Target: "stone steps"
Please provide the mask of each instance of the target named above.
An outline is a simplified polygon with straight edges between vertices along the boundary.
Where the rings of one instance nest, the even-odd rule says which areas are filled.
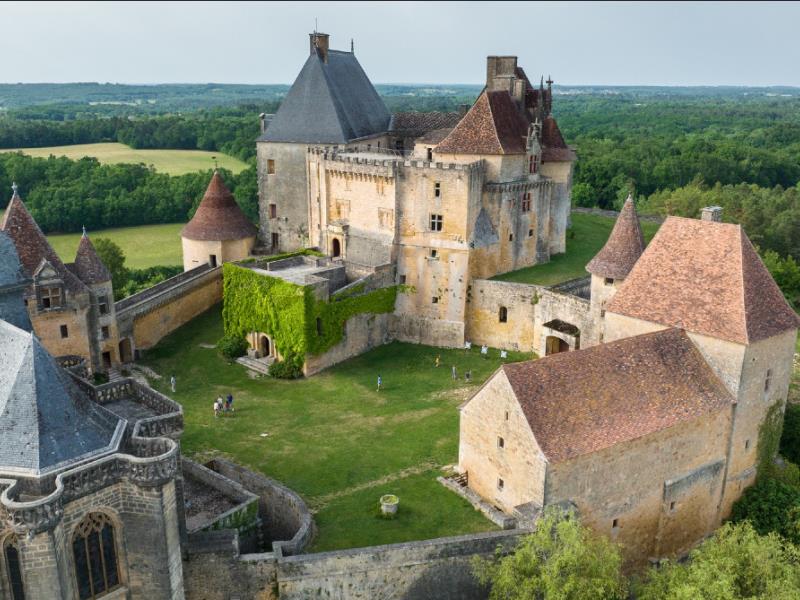
[[[268,375],[269,366],[274,362],[274,359],[268,358],[255,359],[247,356],[244,356],[236,359],[236,362],[243,365],[253,371],[263,374]]]

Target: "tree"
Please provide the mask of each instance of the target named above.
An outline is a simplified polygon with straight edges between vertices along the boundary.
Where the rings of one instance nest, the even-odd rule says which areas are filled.
[[[573,512],[565,512],[554,507],[547,510],[537,523],[535,531],[522,539],[512,554],[503,557],[498,553],[494,560],[476,559],[473,563],[474,572],[482,584],[491,586],[490,600],[612,600],[626,597],[626,581],[621,573],[622,557],[618,546],[604,537],[597,536],[581,524]]]
[[[129,277],[129,273],[125,266],[125,262],[126,258],[121,248],[114,242],[107,238],[97,238],[93,242],[96,252],[111,274],[112,278],[112,284],[114,288],[116,297],[120,297]]]
[[[689,560],[683,563],[669,562],[658,568],[650,569],[644,582],[636,586],[635,595],[638,600],[736,600],[743,599],[788,600],[800,597],[800,553],[797,548],[774,533],[760,537],[749,521],[737,524],[727,524],[720,528],[713,537],[691,552]]]
[[[756,484],[747,489],[740,499],[733,506],[731,517],[734,522],[747,521],[753,526],[758,533],[763,534],[774,532],[783,536],[793,543],[800,543],[797,526],[797,515],[800,510],[800,488],[774,477],[762,477]]]

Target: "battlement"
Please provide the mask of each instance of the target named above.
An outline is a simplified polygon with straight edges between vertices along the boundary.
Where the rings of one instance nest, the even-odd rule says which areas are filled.
[[[409,159],[400,155],[388,154],[384,157],[382,152],[370,151],[366,152],[346,151],[339,151],[326,148],[309,147],[307,150],[309,154],[317,157],[321,160],[347,165],[356,166],[361,165],[371,167],[387,167],[392,168],[397,167],[463,171],[471,173],[483,170],[483,162],[480,160],[469,163],[452,163],[433,161],[428,161],[420,159]]]

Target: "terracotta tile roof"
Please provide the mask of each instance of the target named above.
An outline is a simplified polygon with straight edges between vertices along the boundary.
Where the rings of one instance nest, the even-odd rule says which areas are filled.
[[[37,224],[25,206],[19,195],[15,192],[7,208],[0,226],[0,230],[5,231],[14,243],[25,273],[31,279],[43,260],[47,260],[63,280],[66,288],[74,293],[81,293],[88,292],[87,288],[73,273],[69,271],[53,249]]]
[[[551,116],[546,116],[542,124],[542,144],[543,148],[542,155],[543,162],[563,162],[574,161],[576,158],[575,152],[567,146],[565,142],[555,119]]]
[[[215,171],[203,198],[191,221],[183,228],[181,236],[188,239],[202,241],[238,240],[256,236],[258,230],[246,217],[225,185],[219,173]]]
[[[394,133],[404,134],[416,137],[425,133],[435,130],[455,127],[461,119],[463,115],[458,112],[447,112],[434,111],[430,112],[399,112],[392,115],[389,130]]]
[[[80,241],[74,265],[75,274],[86,284],[97,284],[111,281],[112,278],[110,273],[98,255],[92,243],[84,231]]]
[[[669,329],[624,339],[578,351],[559,353],[539,360],[503,365],[503,370],[543,453],[550,462],[561,462],[651,434],[729,407],[735,400],[716,376],[684,331]]]
[[[471,108],[449,135],[437,146],[437,151],[442,153],[465,154],[524,154],[526,150],[525,142],[529,125],[521,115],[509,93],[505,91],[483,91]]]
[[[618,217],[610,235],[606,243],[600,251],[585,267],[588,272],[598,276],[616,279],[625,279],[643,252],[645,247],[643,235],[632,197],[629,195]]]
[[[747,237],[739,225],[674,217],[669,217],[663,224],[607,307],[608,311],[743,344],[751,343],[800,327],[800,319],[788,304]]]
[[[442,128],[430,131],[419,137],[414,141],[417,143],[438,144],[449,135],[453,128]]]

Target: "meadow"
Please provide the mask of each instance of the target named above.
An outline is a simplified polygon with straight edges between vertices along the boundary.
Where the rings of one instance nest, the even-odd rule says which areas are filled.
[[[86,144],[33,148],[21,148],[2,150],[0,152],[13,152],[18,151],[33,157],[64,156],[73,160],[78,160],[85,157],[96,157],[101,164],[142,163],[153,166],[158,171],[173,175],[180,175],[213,168],[214,164],[212,157],[216,157],[218,165],[236,174],[247,168],[247,163],[222,153],[198,150],[169,150],[135,149],[120,143],[95,143]]]
[[[312,377],[290,381],[253,376],[242,366],[223,359],[211,346],[224,334],[219,305],[175,332],[146,353],[142,362],[163,377],[150,383],[179,401],[185,410],[185,432],[182,438],[182,451],[202,461],[216,455],[225,456],[281,481],[301,494],[312,509],[319,531],[311,551],[318,551],[390,543],[491,530],[495,526],[462,499],[435,481],[445,466],[457,463],[458,435],[458,408],[501,364],[498,351],[490,349],[489,358],[482,358],[478,350],[452,350],[394,342],[354,358]],[[400,497],[400,510],[396,518],[388,521],[379,516],[378,499],[388,492]],[[215,397],[231,392],[234,397],[235,414],[215,418],[211,407]],[[168,392],[170,374],[176,374],[177,393]],[[518,353],[508,353],[511,361],[531,356]],[[470,384],[463,379],[467,368],[473,372]],[[379,373],[383,379],[383,390],[375,390]],[[451,378],[451,366],[457,366],[458,380]],[[441,367],[435,367],[435,356],[441,356]]]

